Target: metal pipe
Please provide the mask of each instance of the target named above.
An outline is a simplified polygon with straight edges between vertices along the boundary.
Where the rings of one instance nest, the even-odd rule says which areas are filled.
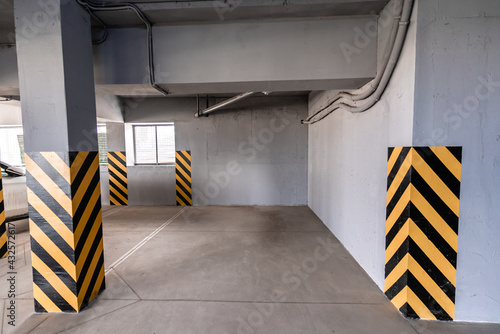
[[[216,104],[201,111],[202,112],[197,112],[194,117],[199,117],[205,115],[207,115],[212,112],[234,103],[241,100],[256,94],[258,92],[247,92],[240,94],[231,98]]]

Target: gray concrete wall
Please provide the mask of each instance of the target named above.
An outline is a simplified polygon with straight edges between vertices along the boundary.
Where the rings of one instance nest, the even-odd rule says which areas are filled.
[[[420,0],[419,30],[417,36],[414,136],[414,145],[432,145],[441,146],[456,145],[463,146],[463,156],[458,250],[456,306],[456,319],[464,321],[489,321],[500,322],[500,291],[498,284],[500,273],[500,212],[497,207],[500,202],[500,115],[498,107],[500,103],[500,5],[497,0],[460,1],[444,0]]]
[[[5,213],[7,218],[22,215],[28,213],[27,190],[26,183],[26,177],[3,177],[2,182],[4,195]]]
[[[174,122],[176,134],[176,150],[191,150],[192,158],[192,174],[195,205],[303,205],[307,203],[307,127],[301,126],[299,121],[307,115],[307,98],[302,96],[290,97],[255,97],[242,101],[225,111],[215,113],[209,117],[195,118],[196,100],[191,98],[151,98],[140,101],[129,100],[124,102],[126,123]],[[130,204],[159,204],[170,205],[175,204],[175,168],[171,166],[128,166]],[[132,162],[131,152],[127,148],[127,161]]]
[[[321,122],[309,127],[309,206],[338,238],[382,290],[384,285],[385,243],[385,216],[387,173],[387,149],[392,146],[409,146],[412,142],[415,59],[415,41],[416,35],[415,11],[408,37],[399,63],[390,84],[383,97],[374,107],[362,114],[354,114],[341,110],[336,111]],[[311,113],[326,105],[336,92],[329,91],[310,94],[309,108]],[[381,35],[388,37],[388,27],[382,27]],[[386,45],[382,38],[379,43]]]

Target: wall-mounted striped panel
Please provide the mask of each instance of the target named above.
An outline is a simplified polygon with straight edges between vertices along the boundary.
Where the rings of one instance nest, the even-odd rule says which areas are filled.
[[[7,256],[7,239],[6,224],[5,220],[4,201],[3,190],[1,173],[0,176],[0,258],[3,258]]]
[[[397,147],[389,149],[388,170],[386,237],[385,293],[395,306],[406,316],[410,318],[453,320],[455,311],[456,269],[458,240],[459,201],[460,191],[462,148],[458,147]]]
[[[128,205],[128,196],[126,156],[125,152],[118,152],[108,152],[108,163],[109,179],[110,201],[111,205]]]
[[[78,312],[104,288],[104,270],[102,246],[102,225],[98,152],[72,152],[66,153],[42,152],[26,154],[27,179],[33,274],[33,283],[36,312]]]
[[[191,151],[176,151],[176,201],[178,206],[191,206],[192,204],[191,167]]]

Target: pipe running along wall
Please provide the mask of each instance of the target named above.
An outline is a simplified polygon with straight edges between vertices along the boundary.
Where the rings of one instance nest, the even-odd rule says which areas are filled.
[[[365,112],[376,104],[380,99],[388,85],[400,57],[401,53],[408,30],[409,22],[414,5],[415,0],[400,0],[397,12],[394,18],[394,22],[391,30],[389,43],[384,53],[384,59],[382,67],[375,79],[361,89],[361,93],[355,94],[348,92],[339,92],[327,105],[308,117],[307,119],[302,121],[303,124],[313,124],[319,122],[338,109],[343,109],[353,113],[358,113]]]

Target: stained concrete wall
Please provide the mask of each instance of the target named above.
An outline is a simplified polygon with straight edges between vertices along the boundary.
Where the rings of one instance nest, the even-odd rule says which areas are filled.
[[[388,146],[410,146],[412,142],[415,59],[416,15],[415,11],[403,52],[392,79],[382,99],[372,108],[363,114],[354,114],[341,110],[336,111],[324,120],[309,127],[309,205],[312,209],[344,245],[380,288],[384,287],[385,239],[385,218]],[[310,94],[309,107],[311,113],[326,105],[337,92],[331,91]],[[390,26],[381,26],[380,49],[384,47]]]
[[[434,145],[441,146],[456,145],[463,146],[463,157],[461,191],[457,272],[456,319],[466,321],[489,321],[500,322],[500,291],[498,284],[500,273],[500,212],[497,207],[500,200],[500,97],[500,5],[497,0],[459,1],[453,0],[420,0],[417,39],[414,134],[414,145]]]
[[[192,172],[194,205],[306,205],[307,198],[307,127],[301,126],[299,121],[307,115],[307,96],[292,96],[290,97],[255,97],[239,102],[226,111],[214,113],[208,117],[194,118],[196,107],[196,98],[151,98],[140,101],[124,100],[124,115],[127,123],[175,122],[176,150],[191,150],[192,158]],[[159,204],[168,205],[175,205],[175,166],[128,166],[129,180],[129,200],[132,205],[142,204],[149,205]],[[127,137],[127,160],[130,164],[133,160],[133,155],[130,149],[130,137]]]

